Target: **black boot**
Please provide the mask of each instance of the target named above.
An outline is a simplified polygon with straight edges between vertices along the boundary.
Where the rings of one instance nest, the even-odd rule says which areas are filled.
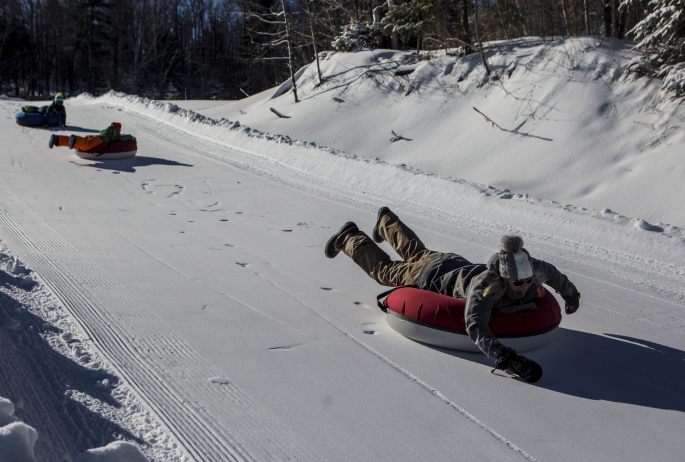
[[[324,249],[326,257],[333,258],[342,250],[346,239],[351,235],[359,231],[357,225],[353,222],[346,222],[328,241]]]
[[[57,135],[52,134],[50,138],[49,143],[48,145],[51,150],[55,144],[56,145],[59,146],[58,139]]]
[[[76,141],[76,135],[72,135],[71,134],[69,143],[68,145],[69,149],[73,149]]]
[[[384,206],[379,209],[377,217],[377,222],[372,232],[372,238],[376,243],[380,243],[384,242],[384,238],[380,235],[378,230],[381,218],[387,213],[392,211],[388,207]]]

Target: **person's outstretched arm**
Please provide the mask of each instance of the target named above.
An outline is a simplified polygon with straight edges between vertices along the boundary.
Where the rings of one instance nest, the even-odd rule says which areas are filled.
[[[541,260],[533,260],[535,271],[538,276],[543,283],[548,285],[558,292],[565,301],[565,312],[569,315],[574,313],[579,307],[580,294],[572,282],[571,283],[567,276],[559,271],[551,264]]]

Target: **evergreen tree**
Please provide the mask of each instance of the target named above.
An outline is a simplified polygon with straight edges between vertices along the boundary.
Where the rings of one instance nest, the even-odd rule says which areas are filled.
[[[636,48],[647,52],[644,60],[657,68],[656,76],[664,79],[664,88],[675,92],[676,96],[685,95],[685,0],[652,0],[649,5],[652,12],[635,26],[630,32],[638,43]],[[626,0],[620,7],[624,8],[639,4],[639,0]]]
[[[409,0],[402,3],[396,3],[390,6],[387,13],[381,21],[383,33],[388,36],[397,35],[406,42],[412,39],[416,39],[417,50],[421,48],[423,39],[440,29],[444,29],[445,21],[452,16],[451,12],[456,10],[456,2],[452,0]]]

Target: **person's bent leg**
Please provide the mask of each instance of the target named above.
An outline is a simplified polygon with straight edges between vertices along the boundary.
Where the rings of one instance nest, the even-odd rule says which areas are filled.
[[[84,137],[86,138],[77,136],[74,144],[73,149],[79,149],[83,151],[87,151],[103,143],[102,139],[98,136],[88,135],[90,136]]]
[[[428,260],[439,255],[439,252],[427,250],[422,242],[415,233],[395,215],[392,211],[388,210],[380,219],[377,226],[377,230],[383,239],[388,242],[393,249],[398,253],[403,260],[410,263],[419,261]]]
[[[393,287],[401,285],[416,286],[418,280],[418,276],[426,261],[412,263],[403,261],[394,261],[368,236],[362,232],[357,232],[346,239],[343,250],[354,262],[372,278],[377,282],[382,285]]]

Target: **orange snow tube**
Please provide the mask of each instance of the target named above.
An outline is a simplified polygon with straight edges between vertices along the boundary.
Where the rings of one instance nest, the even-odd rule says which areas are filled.
[[[122,142],[108,143],[101,143],[89,149],[75,149],[77,155],[81,158],[91,160],[115,160],[131,158],[135,156],[137,152],[137,143],[130,141],[120,141]]]

